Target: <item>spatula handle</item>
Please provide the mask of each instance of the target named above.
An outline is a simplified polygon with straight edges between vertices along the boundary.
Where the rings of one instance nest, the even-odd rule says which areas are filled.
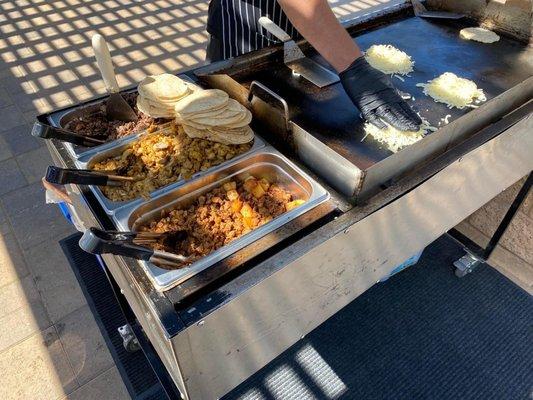
[[[108,46],[103,36],[99,34],[95,34],[92,38],[92,45],[96,59],[98,67],[100,71],[106,87],[108,93],[119,93],[119,88],[114,69]]]
[[[258,19],[260,25],[273,35],[283,42],[287,42],[293,39],[281,28],[270,19],[264,16]]]

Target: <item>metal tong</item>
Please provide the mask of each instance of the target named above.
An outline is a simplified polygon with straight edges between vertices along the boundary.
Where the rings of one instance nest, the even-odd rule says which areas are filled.
[[[147,232],[135,232],[107,231],[92,227],[84,233],[79,242],[80,247],[85,251],[94,254],[113,254],[150,262],[162,267],[171,268],[180,268],[189,261],[189,257],[158,250],[154,250],[146,246],[157,242],[162,239],[167,242],[170,247],[174,247],[178,241],[184,240],[187,235],[185,231],[179,231],[163,233]]]
[[[56,139],[74,144],[85,147],[92,147],[100,145],[106,142],[103,140],[85,136],[71,132],[67,130],[49,125],[41,122],[35,122],[32,129],[32,135],[39,138],[46,139]]]
[[[119,186],[127,182],[133,182],[139,179],[135,177],[122,176],[113,174],[116,171],[97,171],[82,169],[66,169],[55,166],[49,166],[47,170],[45,180],[51,183],[60,185],[69,184],[105,186]]]

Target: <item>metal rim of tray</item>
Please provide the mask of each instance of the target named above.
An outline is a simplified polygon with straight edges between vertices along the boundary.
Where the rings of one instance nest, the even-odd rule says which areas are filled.
[[[244,153],[240,154],[229,160],[223,162],[204,171],[197,172],[189,180],[179,179],[175,182],[157,189],[150,193],[150,199],[154,198],[189,182],[200,178],[205,175],[223,168],[241,159],[258,151],[267,145],[263,138],[255,133],[254,142],[251,149]],[[106,154],[111,153],[129,145],[140,138],[145,133],[139,133],[134,135],[123,138],[117,141],[107,143],[92,150],[79,159],[75,161],[77,168],[84,169],[90,168],[91,162],[97,157],[105,157]],[[117,211],[127,207],[134,206],[140,204],[145,200],[141,197],[130,200],[120,202],[109,200],[98,186],[88,185],[89,188],[102,206],[104,210],[108,215],[113,216]],[[150,133],[157,133],[157,130]]]
[[[278,158],[287,168],[292,170],[310,185],[311,190],[310,197],[305,204],[282,214],[271,221],[259,227],[236,239],[231,243],[220,248],[187,267],[187,273],[182,273],[186,269],[168,270],[160,268],[149,262],[139,261],[145,273],[158,291],[165,291],[180,284],[251,243],[280,228],[296,218],[316,207],[329,199],[330,195],[326,189],[281,153],[271,146],[267,146],[217,170],[210,171],[210,174],[220,173],[224,170],[228,170],[255,157],[260,157],[262,154]],[[175,187],[147,201],[130,206],[128,210],[122,209],[119,214],[114,215],[113,218],[119,229],[130,230],[129,221],[132,216],[138,209],[162,198],[179,187]],[[210,188],[219,186],[223,180],[230,179],[253,168],[257,164],[252,164],[235,171],[221,179],[206,185]],[[162,279],[154,275],[153,271],[158,272],[165,276]],[[195,188],[191,193],[199,192],[203,188]],[[290,177],[295,180],[288,172],[284,171]],[[185,184],[193,185],[194,181]],[[157,207],[158,210],[165,205]],[[174,200],[165,204],[171,204]],[[267,161],[262,164],[269,164]]]

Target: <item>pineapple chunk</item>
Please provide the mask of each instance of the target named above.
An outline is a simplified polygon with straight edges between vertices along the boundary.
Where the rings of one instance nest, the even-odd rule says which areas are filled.
[[[251,206],[247,203],[244,203],[240,211],[241,215],[246,218],[250,218],[253,217],[253,210]]]
[[[289,211],[305,203],[305,200],[297,199],[299,200],[294,200],[286,204],[286,210]]]
[[[237,186],[235,181],[232,181],[228,182],[223,185],[223,189],[227,192],[232,191],[230,190],[235,190]]]
[[[252,193],[253,190],[258,184],[257,180],[253,177],[250,177],[246,179],[243,185],[243,187],[247,192]]]
[[[233,200],[231,204],[231,207],[232,211],[236,213],[241,211],[241,210],[243,203],[240,199],[236,198],[238,199]]]
[[[253,222],[253,218],[251,217],[244,217],[243,219],[243,223],[244,227],[248,229],[252,229],[254,226]]]
[[[226,194],[229,200],[235,200],[239,198],[239,194],[238,193],[235,189],[230,189],[232,190],[228,190]]]
[[[265,178],[263,178],[259,180],[259,183],[266,193],[268,190],[270,186],[270,182]]]
[[[265,195],[266,193],[261,184],[257,184],[252,190],[251,192],[254,197],[258,199]]]

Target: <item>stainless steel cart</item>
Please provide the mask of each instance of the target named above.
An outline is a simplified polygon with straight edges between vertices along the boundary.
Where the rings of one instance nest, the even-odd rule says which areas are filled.
[[[274,47],[191,71],[185,75],[203,85],[222,88],[254,111],[254,129],[271,147],[329,195],[312,207],[178,282],[158,287],[145,264],[119,256],[103,255],[104,263],[183,398],[210,399],[221,397],[326,320],[405,261],[533,169],[533,105],[532,48],[506,35],[492,47],[459,39],[458,30],[473,21],[433,22],[414,17],[409,5],[400,5],[348,22],[346,26],[364,48],[373,43],[389,42],[404,49],[418,62],[412,78],[397,84],[403,92],[417,93],[415,105],[432,123],[450,113],[453,121],[406,149],[392,153],[371,140],[360,141],[363,134],[360,120],[337,84],[321,92],[289,74],[280,61],[283,49]],[[418,93],[415,85],[450,69],[474,80],[486,91],[488,101],[475,110],[451,111]],[[81,226],[94,227],[117,229],[117,219],[105,211],[94,190],[83,186],[69,186],[68,191]],[[75,169],[79,162],[69,146],[54,139],[47,143],[56,165]],[[52,122],[69,109],[38,117],[43,122]]]

